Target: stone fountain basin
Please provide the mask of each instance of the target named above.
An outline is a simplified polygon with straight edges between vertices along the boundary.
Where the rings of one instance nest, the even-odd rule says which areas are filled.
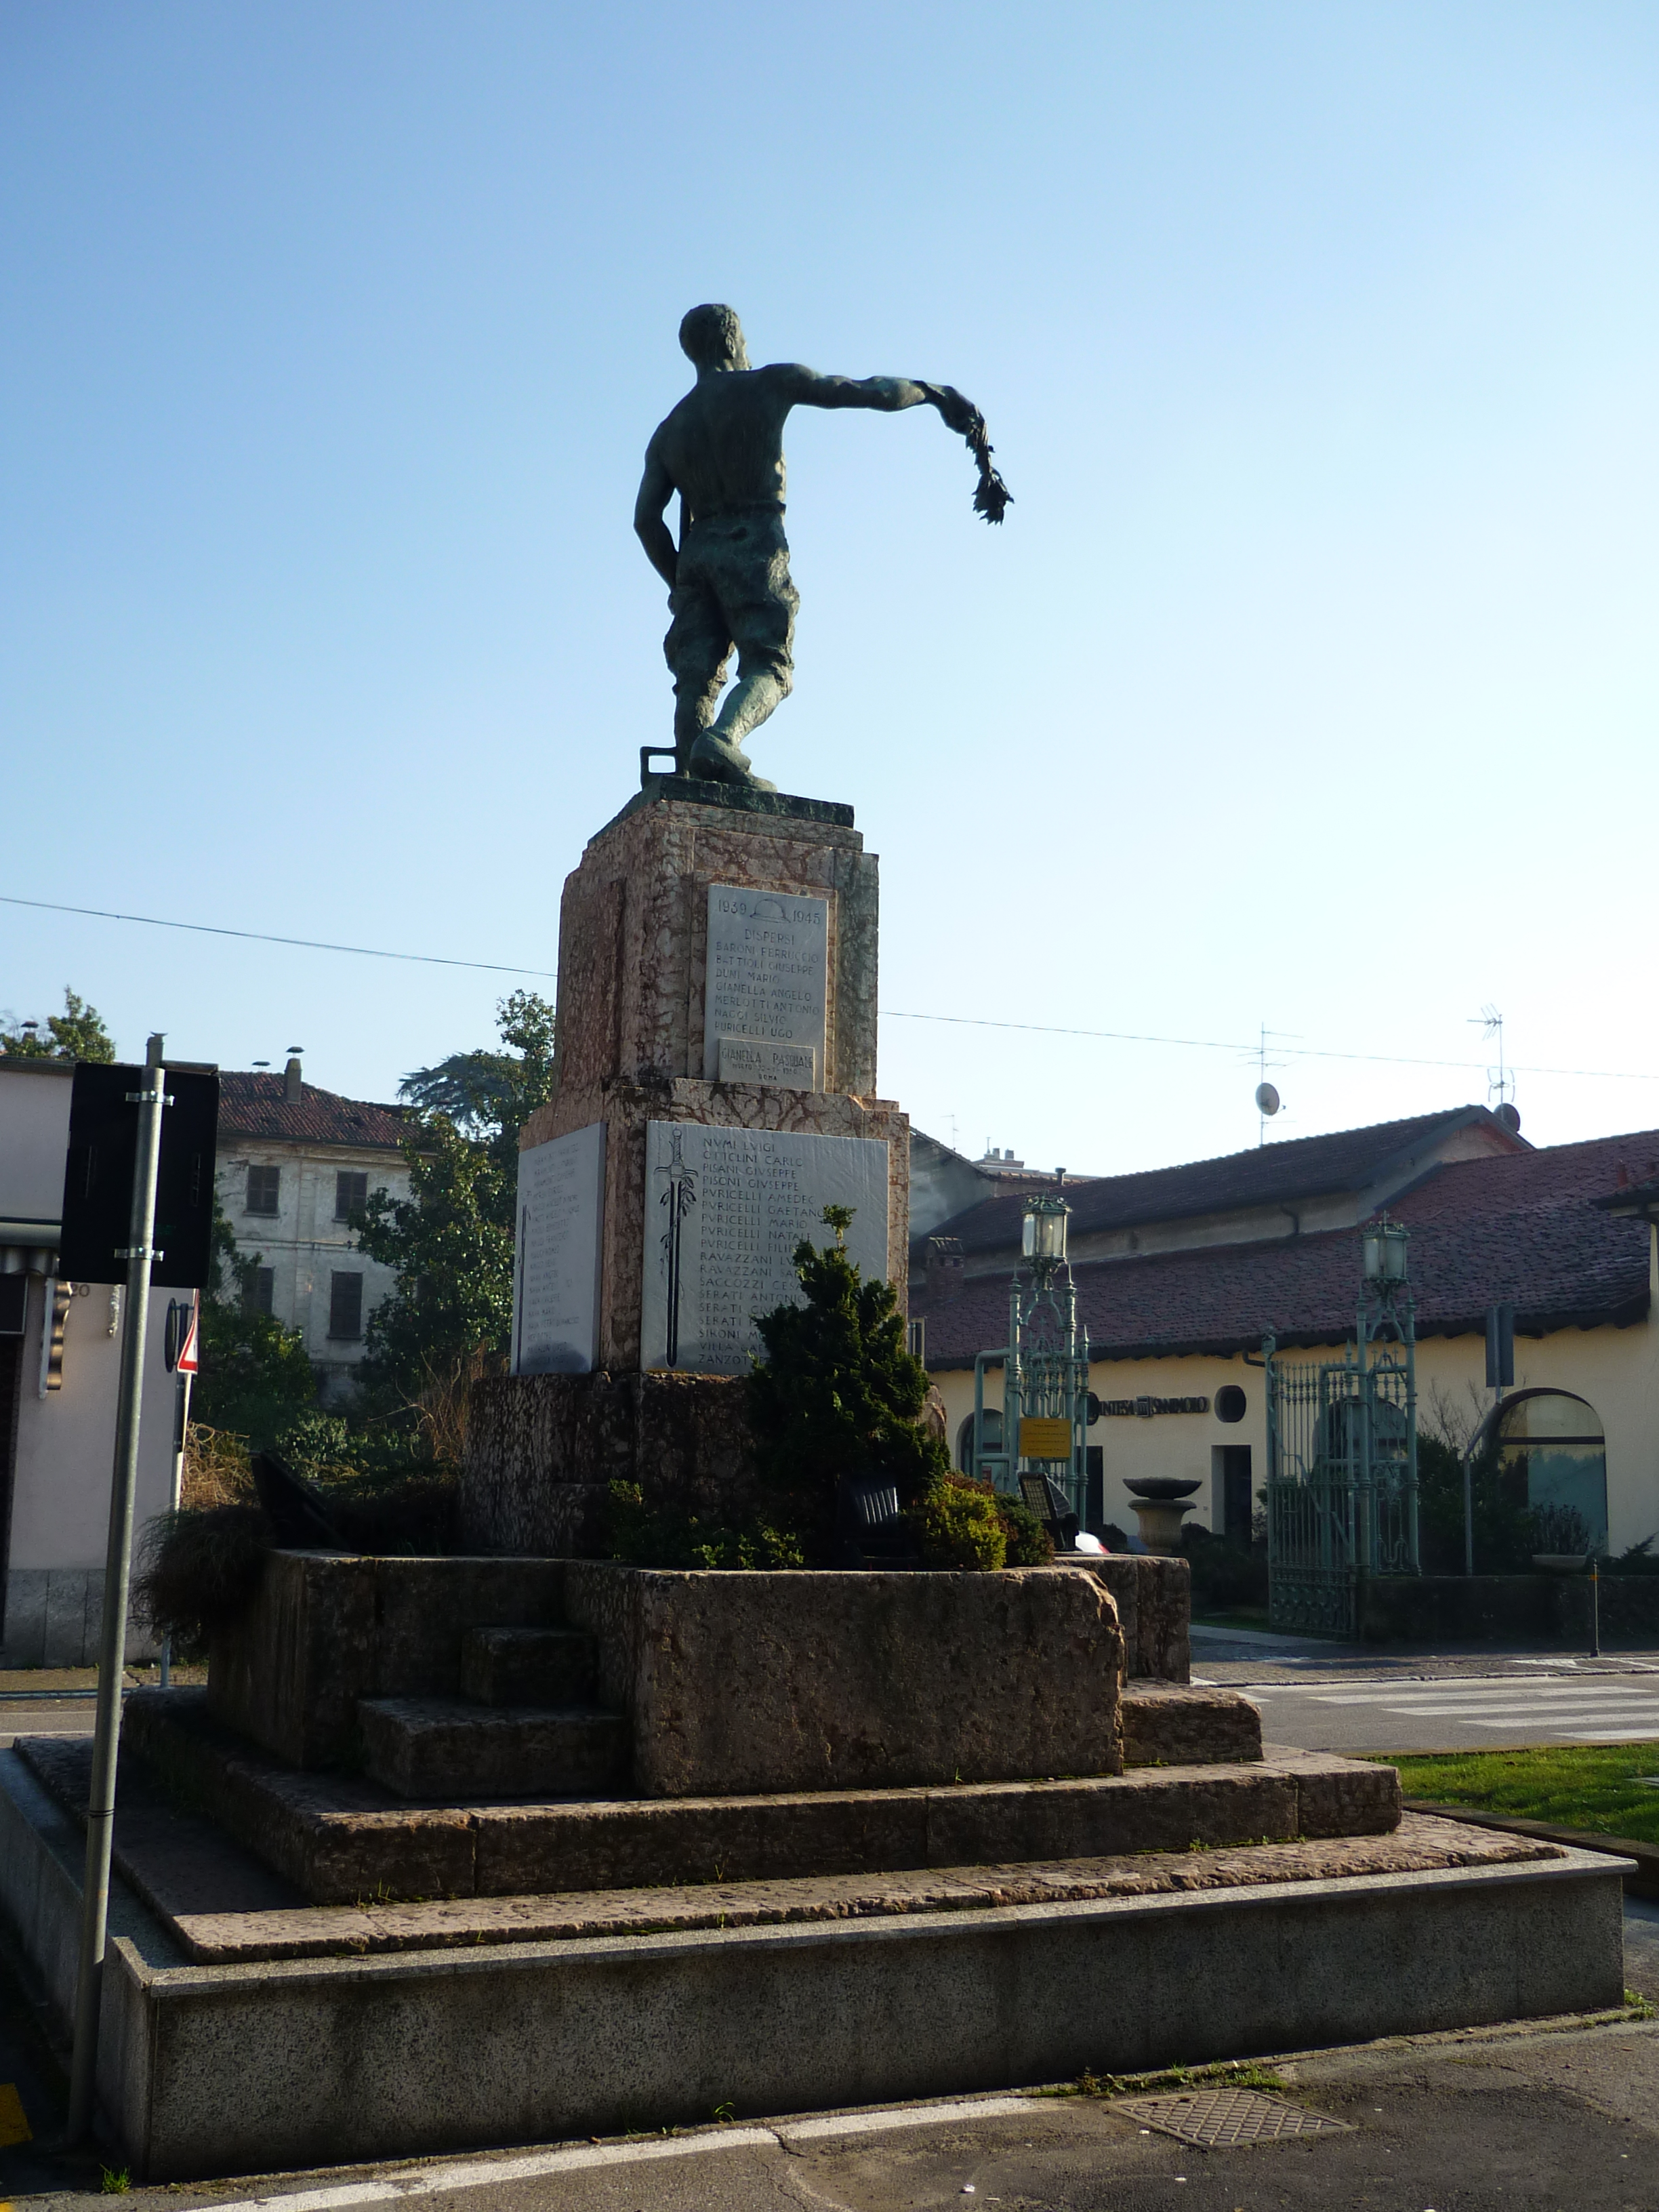
[[[1148,1477],[1127,1480],[1124,1486],[1131,1495],[1152,1502],[1167,1502],[1190,1497],[1202,1486],[1200,1480],[1162,1477]]]

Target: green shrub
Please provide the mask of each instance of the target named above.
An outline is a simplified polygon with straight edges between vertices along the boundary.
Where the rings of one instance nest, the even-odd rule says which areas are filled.
[[[608,1492],[608,1533],[611,1555],[632,1565],[664,1569],[775,1570],[802,1567],[805,1561],[799,1539],[793,1532],[755,1517],[733,1526],[675,1507],[648,1505],[638,1484],[613,1480]]]
[[[925,1565],[931,1568],[973,1571],[994,1571],[1005,1565],[1009,1543],[997,1500],[977,1486],[947,1479],[931,1488],[910,1516]]]
[[[995,1504],[1003,1526],[1007,1546],[1006,1564],[1012,1568],[1046,1565],[1054,1557],[1054,1545],[1042,1522],[1021,1499],[999,1494]]]

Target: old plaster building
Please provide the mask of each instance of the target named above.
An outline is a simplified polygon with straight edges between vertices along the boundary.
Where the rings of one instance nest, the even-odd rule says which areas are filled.
[[[63,1280],[58,1264],[74,1061],[0,1054],[0,1667],[84,1666],[98,1655],[121,1352],[123,1288]],[[154,1297],[143,1374],[135,1518],[139,1528],[170,1503],[175,1382],[165,1366],[165,1291]],[[148,1656],[150,1647],[145,1624],[135,1618],[129,1629],[128,1656]]]
[[[1524,1462],[1532,1502],[1572,1504],[1597,1540],[1616,1553],[1659,1531],[1659,1310],[1652,1220],[1659,1210],[1659,1130],[1535,1149],[1482,1108],[1470,1107],[1138,1175],[1098,1178],[1068,1188],[1072,1267],[1091,1352],[1091,1387],[1108,1409],[1091,1433],[1091,1519],[1134,1528],[1125,1478],[1158,1474],[1200,1480],[1194,1520],[1240,1534],[1267,1472],[1261,1339],[1271,1329],[1283,1353],[1317,1359],[1352,1335],[1360,1274],[1358,1224],[1382,1206],[1408,1228],[1422,1419],[1468,1425],[1492,1406],[1485,1382],[1485,1310],[1504,1301],[1515,1306],[1515,1382],[1501,1429],[1507,1457]],[[925,1322],[925,1358],[945,1399],[959,1457],[972,1409],[974,1356],[1006,1342],[1008,1285],[1019,1246],[1021,1196],[988,1195],[919,1237],[911,1267],[911,1316]]]
[[[351,1100],[303,1082],[301,1060],[290,1058],[283,1074],[231,1071],[222,1073],[217,1176],[220,1202],[244,1260],[254,1262],[253,1303],[301,1334],[318,1372],[325,1402],[348,1389],[362,1352],[365,1327],[374,1307],[393,1285],[392,1271],[356,1251],[349,1217],[377,1189],[407,1196],[409,1173],[398,1144],[406,1127],[402,1108]]]

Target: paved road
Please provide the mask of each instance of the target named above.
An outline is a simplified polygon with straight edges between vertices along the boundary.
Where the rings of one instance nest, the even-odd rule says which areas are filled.
[[[1529,1744],[1655,1742],[1655,1772],[1659,1775],[1659,1674],[1577,1674],[1553,1662],[1549,1666],[1516,1667],[1481,1675],[1376,1680],[1354,1676],[1290,1683],[1237,1680],[1232,1683],[1261,1706],[1265,1738],[1275,1742],[1338,1752],[1464,1749]]]
[[[82,1692],[36,1692],[25,1695],[0,1693],[0,1748],[9,1745],[19,1735],[92,1735],[95,1720],[95,1697]]]

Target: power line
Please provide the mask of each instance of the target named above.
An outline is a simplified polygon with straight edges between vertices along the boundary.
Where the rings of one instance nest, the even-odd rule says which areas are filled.
[[[258,932],[106,910],[0,894],[0,903],[301,949],[555,980],[558,971],[294,938]],[[884,1018],[1186,1048],[1218,1050],[1255,1056],[1259,1043],[1014,1022],[984,1017],[958,1017],[882,1007],[878,1012]],[[1486,1062],[1306,1047],[1281,1042],[1275,1048],[1287,1056],[1389,1066],[1405,1066],[1485,1072]],[[1659,1073],[1509,1064],[1511,1073],[1595,1079],[1659,1082]]]
[[[556,979],[556,973],[500,963],[482,963],[447,957],[296,939],[264,933],[96,909],[0,894],[0,902],[22,907],[283,945],[427,964],[437,964],[468,969]]]
[[[1089,1030],[1054,1025],[1007,1022],[992,1018],[956,1017],[881,1008],[883,1018],[914,1020],[1100,1040],[1219,1050],[1255,1056],[1256,1043]],[[1390,1065],[1485,1071],[1486,1062],[1347,1051],[1280,1044],[1275,1048],[1290,1056]],[[1510,1073],[1659,1082],[1659,1074],[1510,1063]]]

